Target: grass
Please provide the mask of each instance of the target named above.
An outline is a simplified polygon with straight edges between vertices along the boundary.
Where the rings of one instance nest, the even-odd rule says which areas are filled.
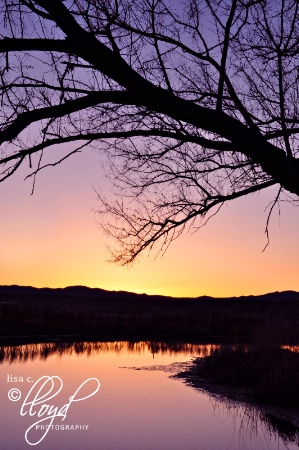
[[[255,399],[259,401],[276,405],[292,407],[299,409],[299,354],[286,349],[278,347],[244,346],[240,347],[235,346],[230,348],[222,348],[216,349],[210,356],[206,357],[203,364],[199,366],[198,373],[199,377],[215,383],[241,388],[246,388],[249,394]]]

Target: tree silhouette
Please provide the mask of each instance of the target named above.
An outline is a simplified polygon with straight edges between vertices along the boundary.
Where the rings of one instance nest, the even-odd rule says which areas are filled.
[[[108,173],[114,182],[116,198],[109,201],[100,194],[101,212],[110,213],[110,223],[103,222],[104,229],[118,240],[120,247],[113,256],[114,261],[124,264],[131,262],[146,248],[150,248],[159,240],[162,250],[184,230],[187,223],[191,224],[199,217],[206,220],[228,201],[277,185],[277,193],[269,212],[283,194],[295,202],[299,194],[298,134],[299,130],[298,97],[299,45],[298,2],[293,0],[189,0],[179,2],[159,0],[3,0],[1,10],[1,115],[0,144],[1,182],[13,175],[22,164],[30,165],[29,176],[33,177],[46,166],[58,164],[86,146],[94,146],[109,157]],[[61,145],[61,159],[50,163],[45,156],[56,145]],[[65,151],[66,143],[75,145],[69,152]]]

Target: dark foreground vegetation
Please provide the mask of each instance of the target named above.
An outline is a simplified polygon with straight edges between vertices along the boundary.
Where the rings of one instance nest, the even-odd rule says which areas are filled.
[[[299,410],[299,353],[290,350],[292,348],[250,346],[238,346],[233,347],[220,347],[214,350],[211,355],[206,357],[202,364],[198,364],[198,372],[199,378],[207,380],[211,382],[233,387],[246,389],[249,396],[258,401],[275,405],[293,407]]]
[[[31,337],[43,335],[51,336],[72,334],[93,335],[100,339],[129,337],[143,339],[170,336],[182,339],[223,338],[237,338],[257,340],[267,343],[299,343],[299,294],[295,292],[274,293],[256,297],[252,296],[246,297],[219,299],[209,297],[189,298],[181,298],[141,295],[125,292],[111,292],[98,289],[90,289],[82,287],[72,287],[64,289],[38,289],[14,286],[10,287],[0,286],[0,337],[27,336]]]

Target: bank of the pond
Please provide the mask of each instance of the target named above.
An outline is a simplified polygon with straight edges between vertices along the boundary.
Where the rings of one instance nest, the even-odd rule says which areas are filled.
[[[277,432],[286,445],[293,442],[299,447],[299,393],[298,389],[299,367],[299,354],[286,349],[278,348],[252,347],[236,345],[231,347],[225,346],[220,346],[208,356],[204,358],[195,358],[190,364],[188,369],[176,374],[175,378],[182,379],[193,388],[205,391],[218,402],[222,403],[229,413],[235,410],[236,406],[242,408],[246,417],[252,418],[253,423],[261,422],[272,432]]]
[[[200,387],[218,394],[241,400],[250,401],[291,408],[299,412],[299,353],[286,348],[239,345],[234,346],[222,346],[213,351],[211,355],[203,359],[195,360],[189,371],[180,375],[195,387]]]

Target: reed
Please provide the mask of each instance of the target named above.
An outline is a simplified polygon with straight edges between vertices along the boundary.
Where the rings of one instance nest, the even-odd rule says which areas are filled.
[[[199,378],[211,381],[211,382],[239,388],[245,388],[250,396],[256,400],[281,406],[289,406],[299,409],[299,354],[283,348],[279,347],[245,346],[234,346],[230,347],[221,347],[212,352],[211,356],[206,357],[203,364],[198,365],[198,372]]]

